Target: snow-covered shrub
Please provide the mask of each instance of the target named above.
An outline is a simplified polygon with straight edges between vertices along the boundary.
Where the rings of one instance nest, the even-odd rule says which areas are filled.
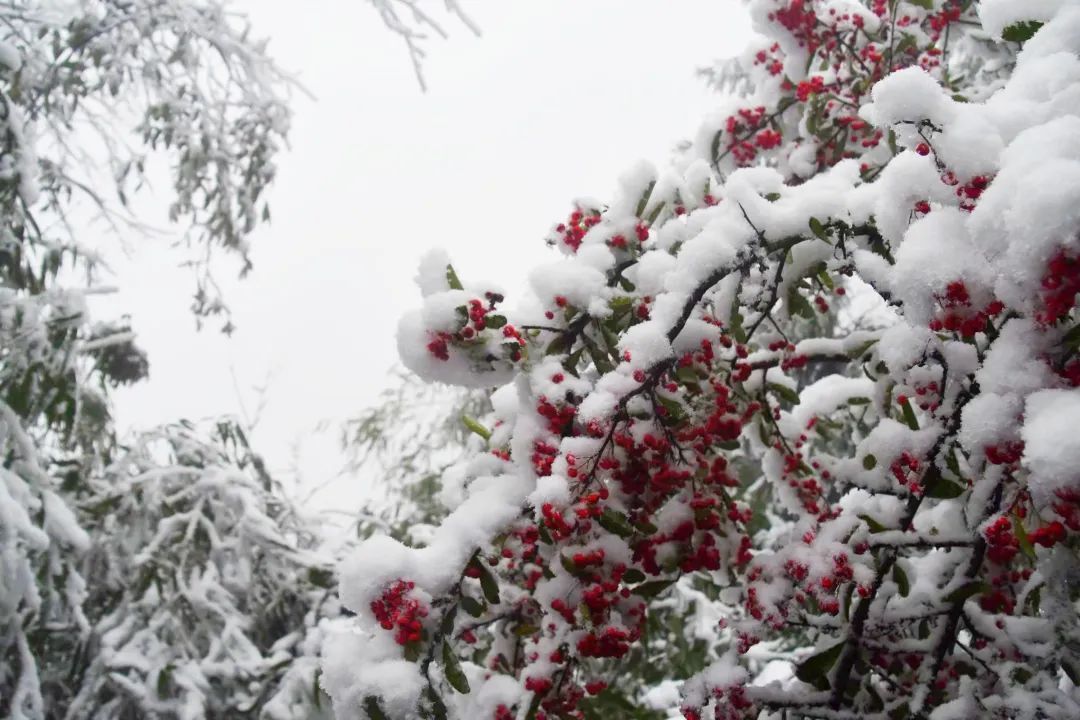
[[[442,477],[449,515],[418,547],[377,535],[363,542],[341,568],[341,601],[357,615],[354,628],[329,640],[322,675],[339,717],[532,718],[657,717],[680,710],[685,718],[1072,718],[1080,714],[1076,547],[1080,547],[1080,310],[1080,5],[1060,0],[749,0],[759,40],[721,74],[745,94],[727,101],[665,174],[642,164],[624,175],[611,202],[581,201],[548,238],[564,257],[532,272],[530,293],[511,311],[494,285],[466,282],[439,252],[427,257],[418,276],[424,305],[402,320],[398,340],[405,365],[430,380],[491,389],[492,412],[475,425],[470,455]]]

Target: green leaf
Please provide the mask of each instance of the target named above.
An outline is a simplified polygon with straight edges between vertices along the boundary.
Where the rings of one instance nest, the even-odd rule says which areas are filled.
[[[874,534],[887,531],[888,528],[867,514],[862,514],[857,516],[866,523],[871,533]]]
[[[1005,28],[1002,33],[1002,37],[1005,41],[1022,43],[1031,39],[1034,35],[1044,24],[1038,21],[1021,21],[1013,24]]]
[[[495,329],[500,328],[507,324],[507,318],[500,314],[489,314],[484,317],[485,325],[488,328]]]
[[[814,316],[814,310],[806,299],[800,292],[797,285],[793,284],[789,288],[787,294],[787,304],[789,315],[793,316],[797,315],[807,319],[812,319]]]
[[[877,460],[875,455],[871,454],[867,454],[862,461],[862,466],[867,470],[873,470],[877,465]]]
[[[746,335],[743,326],[744,317],[735,307],[737,303],[732,303],[733,307],[729,323],[730,333],[738,343],[746,343]]]
[[[646,575],[641,570],[634,568],[630,568],[625,571],[622,579],[624,583],[630,584],[642,582],[646,579]]]
[[[546,545],[552,545],[553,541],[548,530],[543,522],[539,522],[537,526],[539,535],[539,539]]]
[[[904,401],[899,403],[901,408],[902,416],[905,423],[910,428],[917,431],[919,427],[917,419],[910,401],[905,398]]]
[[[310,567],[308,570],[308,580],[315,586],[326,589],[334,587],[335,573],[329,569],[317,567]]]
[[[828,236],[824,225],[815,217],[811,217],[809,220],[809,227],[815,236],[822,240],[827,240]]]
[[[628,537],[634,533],[634,529],[623,514],[609,508],[605,508],[598,519],[599,524],[605,529],[614,534],[623,538]]]
[[[479,601],[467,595],[463,595],[460,600],[460,604],[463,610],[472,617],[479,617],[484,613],[485,609],[484,605]]]
[[[1063,337],[1062,342],[1066,348],[1073,350],[1080,349],[1080,325],[1077,326],[1070,329]]]
[[[1040,611],[1041,599],[1041,591],[1042,585],[1039,585],[1032,590],[1028,595],[1025,601],[1025,606],[1031,608],[1031,613],[1038,615]]]
[[[425,694],[431,704],[431,720],[448,720],[448,711],[445,704],[437,691],[429,684],[425,690]]]
[[[900,56],[912,50],[916,49],[917,44],[915,36],[911,34],[903,33],[900,40],[895,46],[894,51],[894,56]]]
[[[958,497],[964,492],[965,488],[958,483],[948,480],[943,477],[938,477],[927,489],[925,495],[928,497],[940,499],[950,499]]]
[[[892,720],[905,720],[911,715],[910,706],[906,703],[901,703],[888,712],[888,717]]]
[[[812,135],[818,135],[820,123],[820,105],[812,99],[806,112],[806,125],[808,132]],[[810,59],[812,59],[812,54]]]
[[[568,344],[568,335],[561,333],[550,342],[545,350],[545,356],[564,354],[569,349]]]
[[[826,266],[822,263],[816,275],[816,277],[821,284],[831,291],[835,289],[835,284],[831,276],[828,274]]]
[[[775,202],[781,198],[781,194],[776,192],[772,192],[765,195],[764,197],[767,201],[771,202]]]
[[[800,663],[796,668],[796,677],[801,681],[818,686],[838,660],[846,644],[845,642],[840,642],[812,656]]]
[[[954,446],[946,455],[946,465],[948,470],[954,474],[957,478],[961,478],[962,476],[959,465],[959,462],[956,456],[957,450]]]
[[[453,632],[458,606],[453,604],[444,614],[441,620],[439,628],[439,633],[445,637],[450,635]]]
[[[456,655],[452,650],[449,643],[444,641],[442,651],[442,656],[446,678],[452,687],[459,693],[466,694],[470,693],[470,687],[467,679],[461,668],[460,663]]]
[[[685,384],[696,383],[701,379],[693,368],[689,367],[679,367],[675,372],[675,376],[678,381]]]
[[[666,418],[674,422],[677,422],[685,417],[685,412],[682,405],[676,400],[672,398],[657,394],[656,399],[667,413]]]
[[[449,288],[452,289],[462,290],[463,286],[452,265],[448,264],[446,268],[446,278]]]
[[[658,527],[646,520],[640,520],[633,523],[636,528],[646,535],[651,535],[658,532]]]
[[[675,578],[666,580],[659,580],[646,582],[636,586],[632,590],[633,593],[642,597],[649,598],[654,598],[676,582]]]
[[[907,597],[910,591],[910,582],[905,572],[899,564],[894,564],[892,572],[893,581],[897,584],[899,592],[902,597]]]
[[[845,621],[850,620],[850,610],[855,588],[855,583],[847,583],[844,593],[843,614],[842,616]]]
[[[800,398],[796,391],[783,385],[775,383],[768,383],[768,388],[782,399],[793,405],[799,404]]]
[[[909,4],[931,11],[934,9],[933,0],[907,0]]]
[[[531,701],[526,714],[525,720],[535,720],[537,714],[539,710],[543,695],[539,693],[535,693]]]
[[[467,429],[484,439],[485,441],[490,439],[491,435],[491,431],[489,430],[476,420],[467,415],[463,415],[462,420]]]
[[[1074,685],[1080,685],[1080,671],[1069,661],[1062,659],[1061,664],[1062,669]]]
[[[962,603],[974,595],[987,591],[988,587],[985,582],[972,580],[963,584],[945,596],[944,602],[952,604]]]
[[[661,202],[654,209],[649,215],[647,219],[647,223],[651,226],[655,223],[658,218],[665,207],[667,203]]]
[[[476,560],[476,566],[480,568],[480,575],[479,579],[483,593],[488,602],[494,605],[500,603],[499,587],[495,578],[480,560]]]
[[[582,335],[582,339],[593,362],[598,372],[605,374],[612,371],[614,367],[608,355],[603,351],[586,335]]]
[[[1026,531],[1019,517],[1014,514],[1012,517],[1012,524],[1014,533],[1017,538],[1020,549],[1029,560],[1035,560],[1035,554],[1034,548]]]
[[[513,631],[516,636],[521,637],[528,637],[533,635],[541,629],[538,626],[526,623],[523,623],[516,626]]]
[[[156,685],[156,690],[158,697],[163,699],[168,696],[172,687],[172,680],[173,666],[171,663],[165,665],[158,673]]]
[[[656,181],[652,180],[648,185],[642,195],[636,208],[635,215],[639,218],[643,218],[645,210],[646,210],[650,196],[656,185]]]
[[[364,701],[364,709],[368,716],[369,720],[389,720],[380,707],[377,700],[374,696],[367,696]]]

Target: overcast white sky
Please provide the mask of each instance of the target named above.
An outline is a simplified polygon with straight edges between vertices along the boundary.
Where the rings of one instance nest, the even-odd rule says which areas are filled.
[[[313,485],[334,476],[342,465],[335,431],[320,437],[312,432],[320,421],[345,419],[375,399],[396,359],[394,332],[399,314],[418,301],[413,276],[417,259],[429,246],[447,247],[461,275],[496,279],[511,292],[522,283],[529,268],[548,254],[541,238],[579,196],[608,197],[618,174],[643,156],[661,164],[676,141],[689,135],[714,102],[693,69],[741,50],[750,31],[736,0],[463,0],[484,35],[478,39],[458,23],[447,21],[451,39],[432,41],[426,69],[428,93],[420,93],[402,41],[387,31],[365,0],[241,0],[234,6],[250,15],[256,34],[270,37],[269,52],[317,98],[297,96],[290,151],[283,156],[272,197],[273,224],[253,238],[255,271],[243,282],[226,284],[238,331],[229,339],[210,329],[197,334],[189,310],[191,278],[175,266],[176,255],[146,251],[121,272],[124,306],[137,309],[132,320],[151,359],[151,381],[119,395],[118,417],[131,427],[239,411],[240,396],[251,412],[256,404],[253,387],[270,380],[254,441],[275,469],[288,473],[295,452],[304,483]],[[322,496],[348,504],[371,478],[341,477]]]

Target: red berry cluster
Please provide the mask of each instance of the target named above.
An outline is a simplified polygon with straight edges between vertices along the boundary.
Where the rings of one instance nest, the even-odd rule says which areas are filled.
[[[629,651],[630,643],[636,642],[641,633],[636,629],[628,631],[616,627],[608,626],[600,632],[589,632],[578,641],[577,650],[582,657],[610,658],[620,658]]]
[[[1069,487],[1055,490],[1055,500],[1052,506],[1053,511],[1064,521],[1069,530],[1080,533],[1080,489]]]
[[[1002,314],[1005,305],[996,299],[979,308],[975,306],[966,284],[961,279],[948,284],[944,294],[934,295],[942,311],[929,322],[929,329],[939,332],[943,330],[956,333],[965,338],[970,338],[986,330],[988,320]]]
[[[1024,448],[1024,444],[1019,441],[1008,441],[989,446],[985,449],[985,454],[987,462],[994,465],[1016,466],[1019,462],[1022,456]]]
[[[713,720],[747,720],[758,716],[759,710],[748,697],[745,687],[736,685],[725,688],[719,687],[712,690],[711,695],[715,700]],[[702,707],[682,706],[680,710],[685,720],[703,720]]]
[[[428,608],[419,600],[410,596],[411,591],[415,588],[415,582],[399,579],[384,589],[380,597],[370,603],[371,611],[382,628],[386,630],[396,629],[394,639],[400,646],[421,641],[423,629],[422,621],[428,614]]]
[[[914,455],[905,451],[890,464],[890,471],[900,485],[906,488],[913,494],[918,494],[922,493],[920,469],[923,463]],[[902,405],[908,401],[903,395],[898,398]]]
[[[1028,536],[1031,543],[1037,545],[1049,548],[1063,541],[1066,536],[1066,531],[1064,525],[1058,521],[1053,521],[1049,524],[1031,531]]]
[[[449,349],[451,345],[467,348],[474,346],[481,340],[481,333],[489,327],[498,327],[498,324],[492,324],[492,312],[504,298],[501,294],[488,291],[485,295],[486,302],[478,298],[472,298],[466,304],[457,308],[461,326],[456,332],[437,331],[429,333],[430,339],[426,346],[427,351],[436,358],[444,362],[449,360]],[[509,325],[502,325],[502,335],[520,346],[524,346],[525,342],[516,329]],[[510,361],[517,362],[522,357],[516,346],[510,352]],[[504,318],[497,322],[505,322]]]
[[[554,236],[549,238],[548,242],[553,245],[561,245],[576,253],[582,242],[587,231],[600,222],[601,214],[598,210],[577,207],[573,210],[565,223],[558,224],[554,229]]]
[[[988,544],[987,557],[993,562],[1000,565],[1006,565],[1014,558],[1019,551],[1019,541],[1013,531],[1012,523],[1008,517],[1000,516],[985,529],[984,535]]]
[[[780,75],[783,71],[783,66],[782,55],[779,53],[780,49],[779,43],[774,43],[767,49],[760,50],[755,53],[753,65],[764,65],[769,73],[774,76]]]
[[[752,108],[739,109],[736,114],[727,118],[724,129],[727,135],[725,147],[726,151],[732,155],[739,166],[748,166],[757,158],[757,150],[752,139],[759,137],[762,132],[772,132],[763,128],[766,108],[762,106]],[[773,141],[773,135],[765,135],[764,143],[768,144]],[[775,147],[780,141],[778,133],[774,144],[768,147]],[[761,148],[765,147],[758,139],[757,146]]]
[[[960,209],[969,212],[974,210],[978,200],[986,188],[990,181],[986,176],[975,176],[965,184],[956,186],[955,195],[960,199]]]
[[[798,83],[796,90],[796,96],[800,102],[807,102],[811,96],[825,92],[826,88],[823,77],[817,76],[812,76],[809,80]]]
[[[933,412],[937,410],[941,401],[939,384],[935,380],[925,384],[915,383],[914,386],[915,401],[919,408],[926,411]]]
[[[445,362],[449,360],[449,343],[453,337],[450,333],[440,332],[434,334],[432,338],[428,343],[426,347],[429,353],[438,359]]]
[[[1047,265],[1046,271],[1042,279],[1042,308],[1036,316],[1038,321],[1045,325],[1051,325],[1065,318],[1075,306],[1077,293],[1080,293],[1080,257],[1060,249],[1051,259]]]

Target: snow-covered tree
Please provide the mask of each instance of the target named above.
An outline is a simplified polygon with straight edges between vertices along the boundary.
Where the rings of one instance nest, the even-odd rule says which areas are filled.
[[[225,313],[209,272],[209,258],[219,248],[236,255],[247,268],[247,237],[268,212],[263,195],[274,176],[274,160],[288,126],[287,82],[240,21],[214,0],[21,0],[0,5],[0,540],[0,717],[27,720],[50,718],[312,718],[325,709],[316,682],[321,619],[337,615],[331,567],[236,425],[223,421],[210,434],[180,423],[125,441],[114,436],[109,390],[145,378],[149,364],[123,320],[93,320],[87,298],[101,292],[110,240],[142,238],[147,228],[134,212],[134,194],[151,178],[168,178],[172,194],[170,217],[186,234],[198,283],[194,309],[199,317]]]
[[[62,716],[69,718],[131,717],[196,718],[259,717],[274,720],[316,717],[320,702],[316,681],[320,619],[337,615],[336,599],[330,591],[333,575],[326,559],[316,552],[319,538],[285,501],[236,424],[222,421],[212,428],[212,437],[185,423],[140,435],[94,482],[93,502],[81,505],[85,528],[95,540],[80,564],[89,580],[83,610],[91,620],[92,635],[51,654],[77,679],[64,689],[73,696]],[[56,697],[50,705],[56,715],[66,702]]]
[[[370,536],[342,566],[340,592],[356,626],[328,641],[322,676],[338,717],[535,719],[618,717],[752,718],[1072,718],[1080,714],[1080,632],[1077,615],[1080,535],[1080,310],[1080,5],[1064,0],[748,0],[759,38],[743,55],[711,73],[717,85],[736,90],[662,175],[643,164],[626,173],[609,203],[581,200],[548,239],[565,257],[533,271],[530,292],[509,312],[500,287],[459,276],[444,253],[429,254],[418,274],[423,306],[402,319],[397,340],[405,365],[428,380],[490,390],[491,412],[476,423],[466,458],[442,474],[440,495],[450,511],[425,542]]]

